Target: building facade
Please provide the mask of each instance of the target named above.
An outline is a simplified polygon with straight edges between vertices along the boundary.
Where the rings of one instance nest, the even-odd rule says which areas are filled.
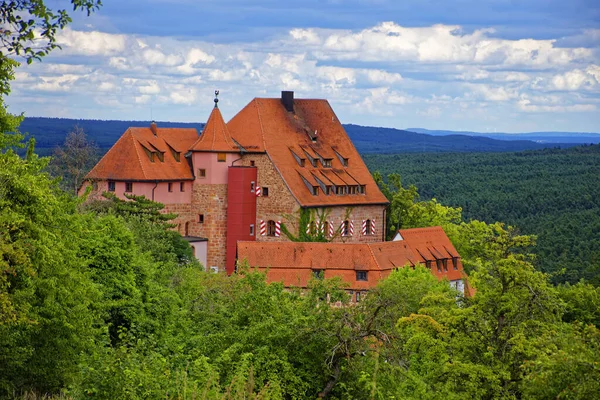
[[[366,166],[327,101],[318,99],[294,99],[293,92],[283,92],[280,99],[255,98],[226,124],[222,117],[216,100],[201,136],[193,129],[161,128],[154,124],[145,128],[129,128],[89,173],[79,193],[92,186],[91,198],[99,198],[103,192],[111,192],[121,198],[128,194],[141,195],[165,205],[165,211],[177,214],[176,224],[180,233],[186,237],[208,239],[194,241],[194,245],[206,247],[195,252],[204,254],[206,269],[234,272],[238,253],[238,242],[284,243],[303,234],[322,235],[334,243],[379,243],[385,240],[385,212],[388,201],[378,188]]]

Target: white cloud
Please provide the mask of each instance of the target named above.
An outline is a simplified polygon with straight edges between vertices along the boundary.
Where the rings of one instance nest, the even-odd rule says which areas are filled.
[[[88,102],[86,117],[100,109],[112,117],[115,112],[125,119],[147,117],[147,103],[174,119],[199,120],[197,107],[205,102],[210,109],[213,89],[221,88],[223,113],[236,111],[254,96],[274,96],[281,90],[296,90],[298,97],[328,98],[342,117],[346,115],[351,123],[382,117],[387,121],[420,120],[424,126],[429,118],[471,120],[474,125],[483,120],[500,120],[507,124],[514,118],[541,113],[595,112],[599,104],[600,64],[598,48],[565,46],[568,40],[500,39],[492,29],[481,29],[469,32],[456,25],[437,25],[422,27],[403,27],[391,21],[361,30],[292,29],[284,35],[263,41],[220,44],[182,38],[115,34],[66,30],[59,35],[63,50],[55,52],[43,62],[18,68],[12,96],[27,108],[44,103],[27,101],[35,94],[54,98],[46,101],[54,106],[58,96],[75,111]],[[588,32],[583,35],[588,39],[594,35]]]
[[[57,42],[67,54],[74,54],[92,56],[105,56],[123,52],[126,48],[127,36],[118,34],[111,34],[94,31],[85,32],[72,30],[67,28],[57,34]]]

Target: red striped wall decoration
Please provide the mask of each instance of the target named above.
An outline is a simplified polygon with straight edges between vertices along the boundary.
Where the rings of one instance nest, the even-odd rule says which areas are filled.
[[[262,188],[258,185],[256,185],[255,191],[255,195],[258,197],[262,196]]]
[[[261,236],[265,236],[267,232],[266,224],[264,220],[260,220],[260,232]]]
[[[275,225],[275,236],[278,237],[280,236],[281,228],[281,221],[277,221]]]

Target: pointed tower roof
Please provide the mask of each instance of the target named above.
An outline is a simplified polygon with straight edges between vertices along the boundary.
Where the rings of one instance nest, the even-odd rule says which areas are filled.
[[[214,152],[238,152],[240,151],[239,147],[232,138],[224,120],[217,105],[217,99],[215,99],[215,105],[203,130],[199,139],[194,143],[190,149],[191,151]]]

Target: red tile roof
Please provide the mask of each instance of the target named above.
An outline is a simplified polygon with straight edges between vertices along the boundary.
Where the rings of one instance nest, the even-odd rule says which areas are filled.
[[[271,99],[255,98],[227,124],[232,137],[248,151],[267,152],[285,182],[295,197],[302,206],[317,206],[379,204],[387,204],[388,201],[380,191],[367,168],[329,104],[326,100],[304,99],[294,99],[294,112],[287,112],[279,98]],[[324,185],[365,185],[365,194],[325,194],[319,183],[310,176],[317,176]],[[305,177],[312,186],[320,186],[316,195],[308,188],[301,176]],[[291,151],[299,157],[305,159],[304,167],[300,166]],[[331,162],[331,167],[324,167],[319,157]],[[337,154],[348,160],[346,166]],[[311,158],[316,160],[316,166],[311,165]],[[310,138],[316,134],[316,142]]]
[[[306,287],[315,270],[323,270],[326,278],[337,276],[341,278],[355,291],[374,287],[380,279],[387,277],[393,269],[424,264],[426,260],[418,253],[431,250],[447,259],[447,270],[438,271],[435,259],[431,266],[432,273],[439,278],[454,280],[464,278],[464,273],[459,259],[457,265],[458,269],[454,270],[451,254],[458,255],[441,227],[401,230],[404,240],[374,243],[322,243],[312,242],[308,243],[290,242],[238,242],[238,260],[247,260],[250,266],[262,269],[268,268],[267,279],[272,282],[281,281],[286,286]],[[368,281],[356,281],[356,271],[368,271]],[[447,247],[449,251],[442,253]]]
[[[133,127],[128,129],[88,174],[87,179],[151,181],[158,180],[182,180],[193,179],[191,169],[184,155],[193,143],[197,140],[198,136],[196,129],[190,128],[156,128],[156,136],[150,127]]]
[[[200,137],[191,147],[190,150],[194,151],[217,152],[240,152],[239,148],[232,139],[218,107],[214,107],[204,128]]]

